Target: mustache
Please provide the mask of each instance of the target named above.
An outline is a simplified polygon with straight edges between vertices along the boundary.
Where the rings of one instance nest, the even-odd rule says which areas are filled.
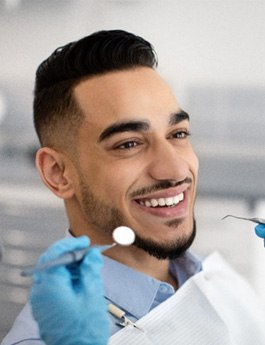
[[[130,196],[132,198],[140,197],[154,192],[166,189],[173,187],[176,187],[185,184],[190,184],[192,183],[192,179],[189,177],[187,177],[181,181],[167,180],[160,181],[153,185],[152,186],[144,187],[131,193]]]

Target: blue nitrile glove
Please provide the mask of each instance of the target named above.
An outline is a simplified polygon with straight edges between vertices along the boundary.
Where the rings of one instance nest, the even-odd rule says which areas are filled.
[[[265,224],[260,224],[256,226],[255,229],[256,235],[264,239],[264,246],[265,244]]]
[[[109,337],[109,321],[107,313],[107,305],[104,298],[102,282],[100,272],[102,265],[102,258],[97,248],[91,248],[88,253],[82,261],[68,266],[60,266],[51,268],[33,275],[33,283],[30,295],[30,299],[33,315],[38,323],[41,337],[47,345],[106,345]],[[89,239],[85,236],[77,238],[66,238],[55,243],[40,257],[39,264],[42,264],[63,254],[73,250],[86,248],[89,244]]]

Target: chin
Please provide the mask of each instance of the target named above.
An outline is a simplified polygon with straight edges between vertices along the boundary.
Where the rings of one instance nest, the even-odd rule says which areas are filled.
[[[142,249],[150,255],[160,260],[171,259],[175,259],[181,256],[184,252],[188,250],[192,244],[196,236],[196,222],[194,218],[191,232],[187,235],[184,235],[174,240],[157,242],[151,239],[145,239],[140,236],[136,235],[136,238],[134,244],[136,247]],[[180,221],[171,221],[171,227],[177,227],[177,222],[179,226]]]

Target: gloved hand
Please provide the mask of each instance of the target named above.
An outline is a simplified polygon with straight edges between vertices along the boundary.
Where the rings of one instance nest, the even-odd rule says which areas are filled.
[[[91,248],[85,258],[80,262],[65,266],[53,267],[41,272],[34,273],[33,278],[33,283],[30,295],[30,299],[33,315],[38,323],[42,340],[48,345],[106,345],[108,340],[109,332],[109,322],[107,314],[107,305],[104,298],[102,281],[100,275],[100,270],[102,266],[102,259],[99,251],[95,248]],[[63,254],[73,250],[86,248],[89,244],[89,239],[85,236],[77,238],[66,238],[55,243],[40,257],[39,264],[42,264]]]
[[[260,224],[256,226],[255,229],[256,235],[264,239],[264,247],[265,245],[265,224]]]

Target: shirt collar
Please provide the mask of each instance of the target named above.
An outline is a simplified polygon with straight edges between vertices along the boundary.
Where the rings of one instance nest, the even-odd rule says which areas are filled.
[[[152,304],[160,285],[160,282],[144,274],[105,256],[103,256],[104,263],[102,271],[102,275],[104,283],[105,297],[123,310],[138,318],[149,312]]]
[[[149,312],[158,292],[160,285],[165,283],[144,274],[105,256],[103,256],[104,263],[102,271],[102,275],[104,283],[105,297],[120,308],[138,319]],[[193,275],[202,269],[201,261],[189,252],[185,252],[182,256],[170,262],[170,270],[173,276],[178,282],[180,286]]]
[[[190,278],[195,274],[201,271],[202,269],[202,262],[200,258],[189,251],[185,251],[181,256],[174,260],[170,261],[170,271],[172,275],[176,278],[178,282],[178,286],[180,287]]]
[[[105,295],[105,298],[128,313],[136,317],[137,319],[148,313],[154,300],[160,285],[159,281],[140,272],[134,270],[127,266],[122,264],[115,260],[103,255],[103,267],[101,273],[103,279]],[[68,228],[66,231],[66,237],[73,237],[73,236]]]
[[[165,283],[155,279],[118,262],[108,257],[103,255],[103,260],[104,264],[102,270],[102,276],[104,284],[105,297],[114,304],[120,307],[121,309],[134,316],[138,319],[149,312],[158,292],[160,285]],[[200,259],[188,251],[186,251],[183,255],[176,259],[170,261],[170,271],[174,278],[178,281],[179,287],[185,283],[190,277],[202,270],[202,264]],[[68,229],[66,232],[66,237],[72,237],[72,235]]]

